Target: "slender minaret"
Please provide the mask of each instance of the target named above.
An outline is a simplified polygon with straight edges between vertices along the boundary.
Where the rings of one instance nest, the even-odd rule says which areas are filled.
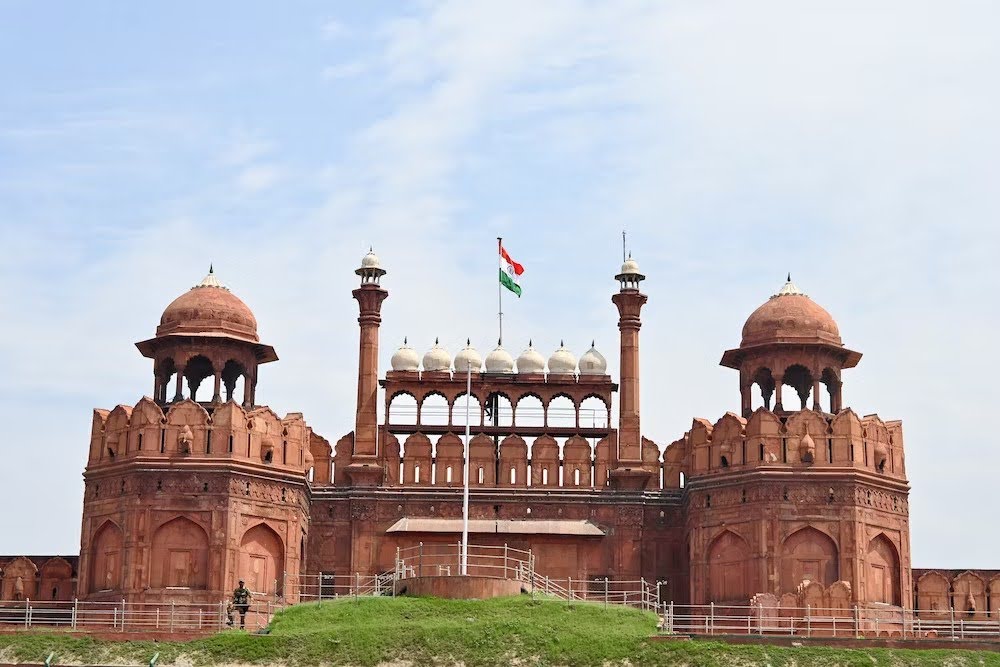
[[[351,293],[359,305],[360,345],[358,375],[358,388],[353,450],[350,464],[346,470],[353,486],[372,486],[380,483],[384,474],[377,462],[377,429],[378,353],[381,304],[388,295],[387,291],[380,286],[380,278],[387,273],[380,265],[378,257],[370,250],[355,273],[361,277],[361,285]]]
[[[610,472],[612,486],[621,489],[644,489],[652,473],[642,469],[641,448],[639,375],[639,332],[641,325],[640,312],[648,297],[639,291],[639,285],[646,277],[639,272],[638,263],[629,256],[622,265],[621,272],[615,276],[620,285],[620,291],[611,298],[619,310],[620,348],[620,371],[618,445],[617,467]]]

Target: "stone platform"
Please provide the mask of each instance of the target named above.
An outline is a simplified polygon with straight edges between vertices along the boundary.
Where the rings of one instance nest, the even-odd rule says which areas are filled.
[[[422,576],[400,580],[395,583],[395,595],[429,596],[452,599],[485,599],[519,595],[527,584],[516,580],[477,576]]]

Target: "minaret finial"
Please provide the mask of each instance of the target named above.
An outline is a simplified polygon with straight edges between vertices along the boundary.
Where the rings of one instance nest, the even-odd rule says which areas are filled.
[[[439,339],[437,336],[435,339],[435,345],[438,345],[439,343]]]
[[[595,348],[595,339],[592,339],[592,348]]]
[[[408,343],[408,337],[406,336],[404,336],[404,345],[407,345]]]
[[[471,339],[467,337],[467,347],[471,346]]]
[[[213,274],[214,272],[214,264],[212,263],[210,263],[210,267],[209,274]]]
[[[560,347],[564,347],[564,341],[562,338],[560,341]]]
[[[788,272],[786,280],[787,282],[791,282],[790,272]]]
[[[531,338],[529,338],[529,348],[533,346],[533,342]]]

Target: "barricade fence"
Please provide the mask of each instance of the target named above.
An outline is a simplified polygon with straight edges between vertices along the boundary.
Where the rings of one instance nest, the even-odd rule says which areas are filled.
[[[658,608],[661,633],[695,635],[758,635],[810,637],[927,639],[945,639],[959,641],[1000,640],[1000,617],[994,612],[991,619],[986,614],[952,609],[944,610],[915,610],[879,604],[832,608],[806,606],[797,608],[713,604],[705,605],[682,605],[666,602]]]
[[[119,602],[63,601],[27,600],[0,601],[0,628],[42,628],[80,631],[185,633],[190,632],[213,632],[228,628],[231,619],[234,627],[240,627],[240,615],[225,601],[214,603],[191,603],[177,602],[169,603],[130,602],[123,599]],[[274,612],[281,606],[268,599],[255,600],[245,618],[245,629],[256,630],[267,626]]]
[[[917,639],[1000,640],[1000,614],[953,610],[915,611],[889,605],[874,605],[833,608],[809,607],[793,608],[759,605],[678,605],[659,598],[663,582],[595,577],[579,579],[550,577],[536,572],[533,552],[507,546],[468,545],[467,566],[468,575],[520,581],[524,592],[565,601],[625,606],[654,612],[660,617],[659,630],[666,634],[711,635],[783,635],[813,637],[875,637]],[[36,601],[30,600],[0,601],[0,628],[60,628],[81,631],[161,632],[213,632],[240,625],[240,617],[227,599],[215,603],[145,602]],[[461,543],[420,543],[415,546],[397,550],[393,570],[373,575],[327,572],[294,576],[286,574],[270,583],[268,591],[252,592],[251,606],[245,620],[247,631],[267,627],[276,611],[291,604],[319,602],[347,597],[394,596],[401,582],[416,577],[461,575]]]

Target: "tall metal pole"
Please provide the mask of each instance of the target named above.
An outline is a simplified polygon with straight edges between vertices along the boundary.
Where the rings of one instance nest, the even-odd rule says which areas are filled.
[[[502,319],[503,315],[502,310],[502,281],[499,280],[499,274],[498,276],[498,307],[499,329],[499,334],[498,345],[502,345]],[[504,271],[502,252],[502,237],[497,237],[498,243],[498,265],[501,271]]]
[[[467,363],[466,415],[463,474],[463,523],[461,549],[461,559],[460,568],[462,577],[467,575],[468,557],[469,500],[469,478],[470,456],[470,409],[471,387],[471,362]]]

